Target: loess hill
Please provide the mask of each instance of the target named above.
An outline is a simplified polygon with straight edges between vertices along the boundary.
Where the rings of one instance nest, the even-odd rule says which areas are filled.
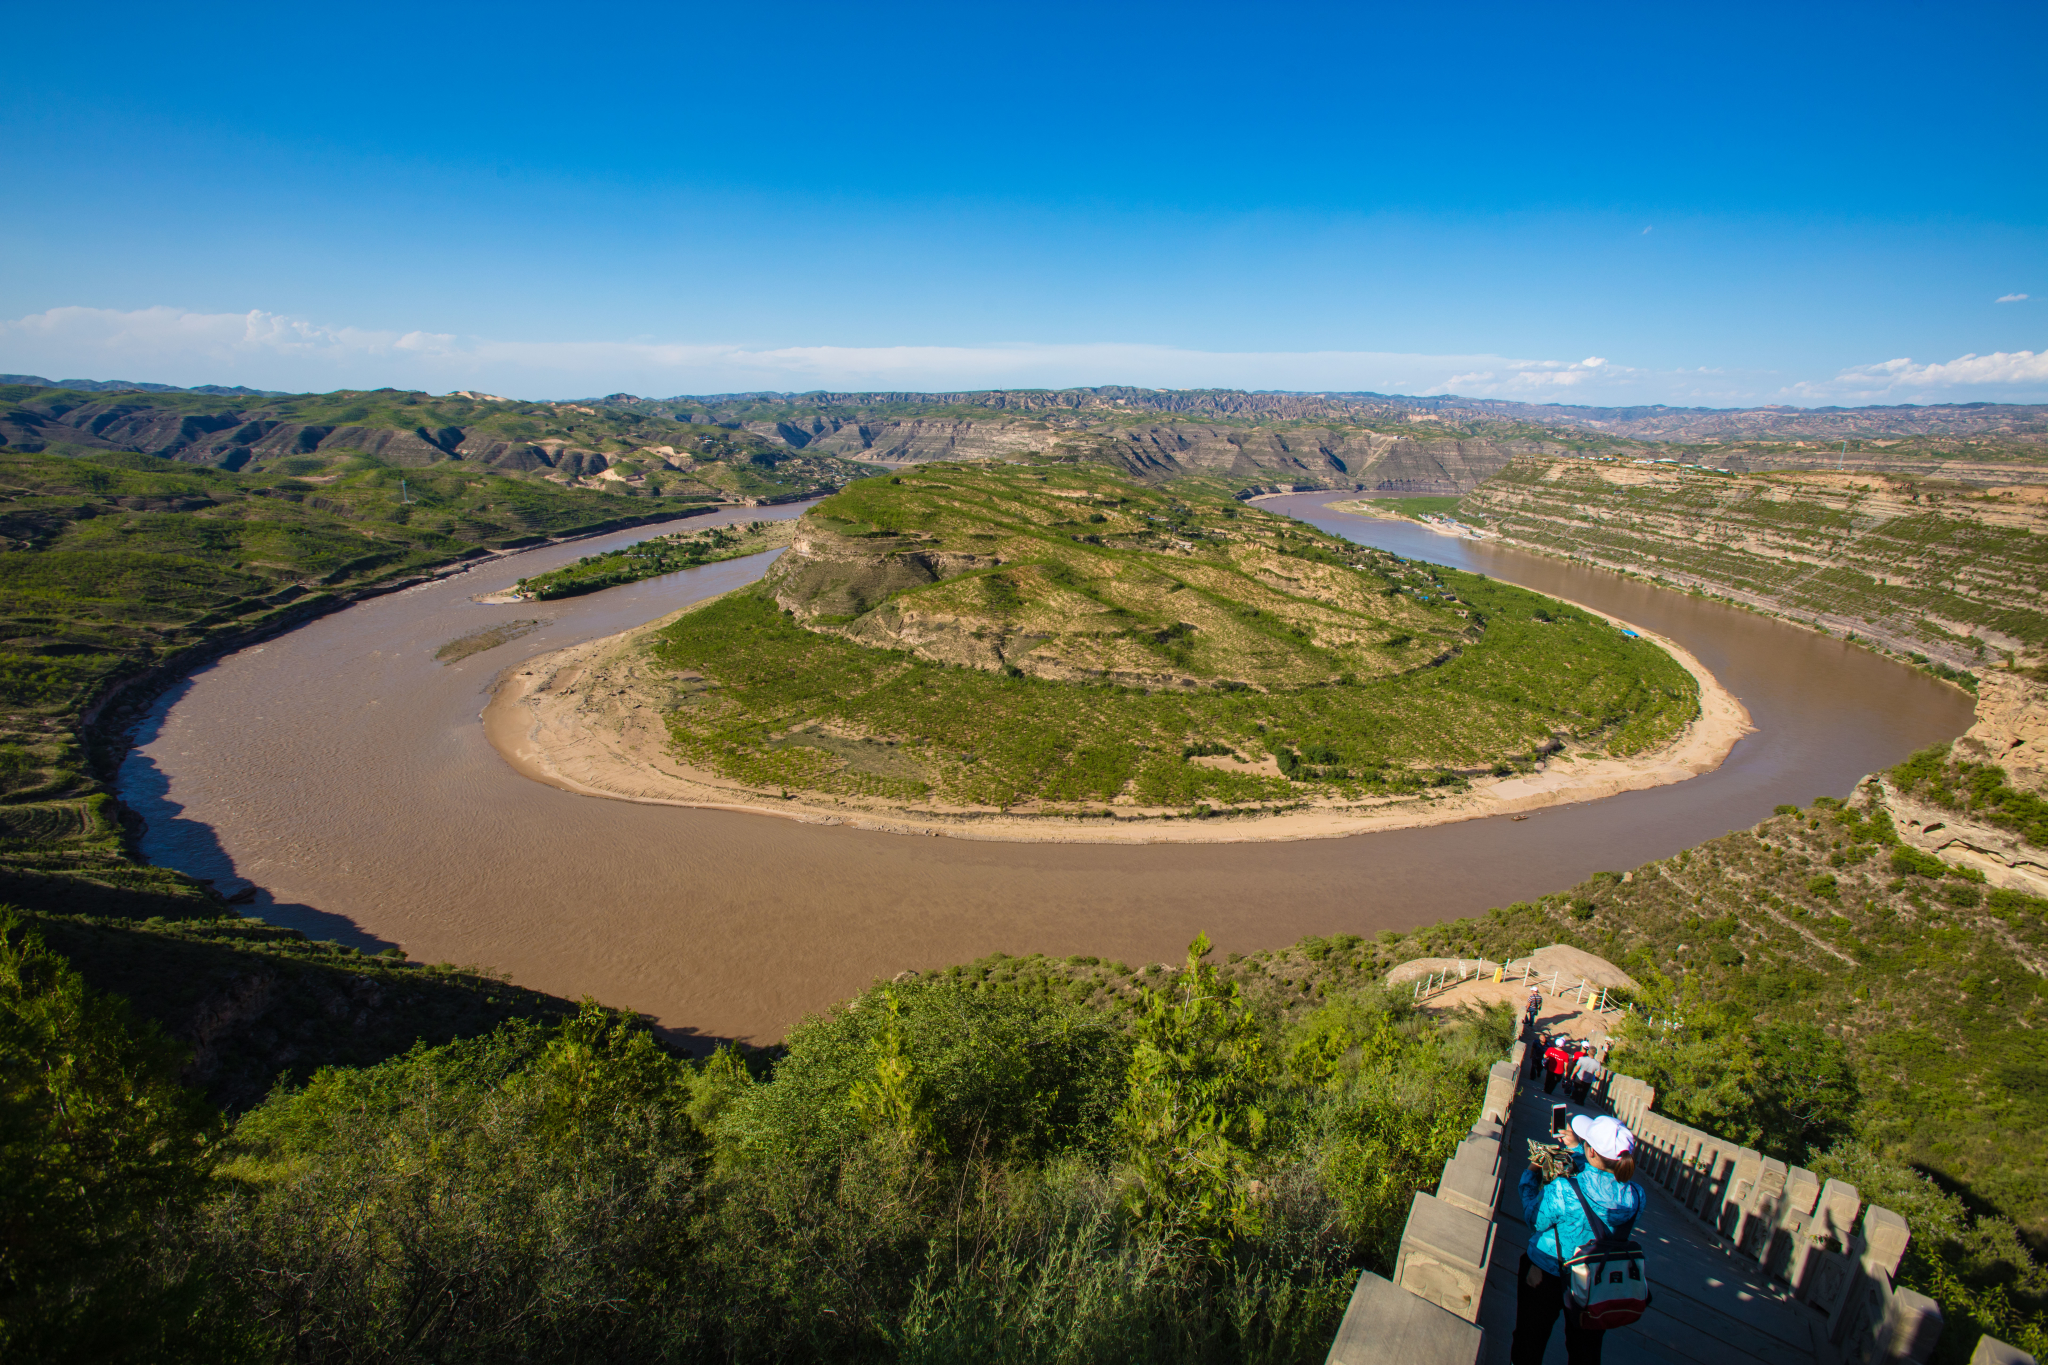
[[[467,468],[546,485],[604,491],[615,496],[693,502],[717,501],[782,502],[826,492],[875,470],[830,452],[797,450],[734,426],[683,421],[591,403],[527,402],[465,392],[439,396],[394,389],[307,394],[262,394],[154,389],[107,391],[0,382],[0,444],[18,452],[87,456],[123,451],[245,474],[319,475],[340,459],[367,457],[393,469]]]
[[[2048,568],[2048,488],[2023,484],[1993,486],[1829,470],[1782,471],[1745,476],[1597,458],[1517,460],[1459,503],[1459,514],[1524,545],[1761,607],[1939,666],[1977,672],[2009,658],[2048,650],[2048,619],[2038,589]]]
[[[1632,754],[1671,740],[1698,712],[1695,681],[1662,650],[1551,598],[1372,550],[1242,503],[1217,484],[1142,485],[1100,467],[943,465],[857,484],[806,513],[789,548],[760,585],[690,612],[658,634],[653,656],[678,681],[669,726],[685,762],[756,786],[993,808],[1267,806],[1310,798],[1363,800],[1459,783],[1462,776],[1524,768],[1556,750]]]

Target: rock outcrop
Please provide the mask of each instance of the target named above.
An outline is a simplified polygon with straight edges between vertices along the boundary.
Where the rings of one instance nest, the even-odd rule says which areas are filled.
[[[844,534],[809,515],[798,522],[791,545],[764,579],[780,606],[807,624],[868,613],[893,593],[930,584],[980,568],[1000,565],[999,558],[944,550],[924,536],[888,533]]]
[[[1877,777],[1882,801],[1900,838],[1910,846],[1935,855],[1955,865],[1980,870],[1991,885],[2036,896],[2048,896],[2048,851],[2034,846],[2016,834],[1899,792],[1890,782]]]
[[[1979,676],[1975,724],[1954,746],[1957,758],[1995,764],[2005,770],[2008,783],[2016,789],[2040,794],[2048,790],[2048,688],[2023,674],[1990,669]]]

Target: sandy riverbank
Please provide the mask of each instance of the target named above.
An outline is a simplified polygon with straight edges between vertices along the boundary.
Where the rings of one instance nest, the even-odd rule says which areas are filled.
[[[1352,499],[1322,504],[1325,510],[1359,516],[1371,519],[1404,522],[1430,532],[1452,538],[1480,541],[1498,538],[1461,523],[1413,517],[1388,508],[1380,507],[1365,499]]]
[[[1232,843],[1318,839],[1519,814],[1678,782],[1716,769],[1741,737],[1754,729],[1747,710],[1691,653],[1660,635],[1638,632],[1669,652],[1698,681],[1702,714],[1671,743],[1635,758],[1553,759],[1536,772],[1503,778],[1477,777],[1468,792],[1360,802],[1324,801],[1277,814],[1216,815],[1199,820],[1164,811],[1120,810],[1114,818],[1019,815],[933,803],[910,806],[796,791],[788,798],[685,766],[669,750],[664,714],[673,679],[646,659],[644,639],[684,613],[678,612],[630,631],[538,657],[503,674],[481,716],[490,742],[514,769],[533,780],[583,794],[642,803],[739,811],[903,834],[1018,842],[1087,843]]]

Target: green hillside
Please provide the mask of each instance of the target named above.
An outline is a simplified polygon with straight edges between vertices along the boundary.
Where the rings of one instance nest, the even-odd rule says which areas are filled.
[[[0,873],[0,899],[88,913],[117,890],[139,914],[186,913],[199,888],[177,874],[133,862],[106,786],[115,754],[113,730],[216,643],[289,626],[372,591],[502,548],[625,527],[675,514],[676,506],[507,476],[455,462],[403,472],[363,455],[320,460],[326,473],[302,478],[197,467],[130,452],[94,451],[74,457],[0,450]],[[113,688],[146,675],[155,680],[103,703]]]
[[[858,484],[806,513],[793,544],[762,584],[687,614],[659,635],[654,655],[683,678],[670,726],[687,760],[751,784],[999,808],[1268,807],[1318,795],[1357,800],[1458,782],[1461,775],[1525,768],[1545,751],[1635,753],[1669,739],[1697,714],[1697,684],[1662,650],[1551,598],[1367,549],[1187,481],[1151,489],[1097,467],[953,466]]]
[[[0,387],[0,441],[17,451],[71,454],[122,449],[220,469],[310,477],[348,456],[371,456],[394,468],[419,469],[453,461],[555,484],[600,486],[617,496],[701,500],[779,501],[826,492],[874,470],[853,460],[796,450],[735,427],[674,421],[608,406],[555,402],[526,402],[466,393],[441,396],[391,389],[296,395],[225,395],[189,392],[92,392],[14,385]]]

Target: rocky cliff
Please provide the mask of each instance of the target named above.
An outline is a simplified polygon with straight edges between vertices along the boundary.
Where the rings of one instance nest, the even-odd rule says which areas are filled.
[[[2043,685],[2037,668],[2033,675],[1999,670],[1986,671],[1980,678],[1975,723],[1955,745],[1956,757],[1970,761],[1996,764],[2005,770],[2009,783],[2018,790],[2048,795],[2048,686]]]

